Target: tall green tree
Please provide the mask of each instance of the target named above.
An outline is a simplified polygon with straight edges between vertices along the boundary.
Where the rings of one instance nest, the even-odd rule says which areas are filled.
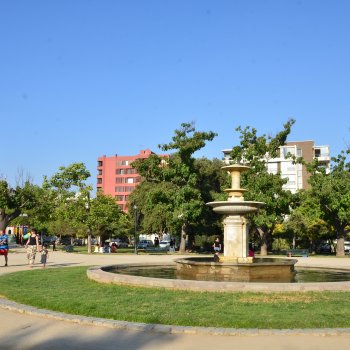
[[[125,235],[130,224],[127,219],[125,214],[121,212],[114,198],[98,193],[96,198],[90,198],[91,187],[86,184],[87,179],[91,176],[83,163],[74,163],[66,167],[60,167],[58,172],[47,182],[52,186],[56,204],[54,214],[55,221],[51,226],[56,229],[64,230],[68,233],[74,233],[79,236],[88,238],[88,252],[91,253],[91,239],[92,233],[103,240],[112,235]]]
[[[293,236],[293,248],[295,248],[296,242],[301,242],[301,244],[307,244],[310,251],[316,251],[316,246],[321,240],[330,238],[329,235],[329,227],[321,216],[322,212],[318,201],[316,197],[312,196],[310,190],[304,190],[297,193],[294,197],[291,214],[284,224],[285,230]]]
[[[48,183],[52,188],[54,192],[56,205],[54,215],[59,227],[67,227],[71,230],[75,230],[88,237],[88,252],[91,253],[91,231],[87,224],[90,210],[90,191],[93,189],[85,183],[90,176],[90,172],[88,171],[83,163],[74,163],[66,167],[61,166],[58,172],[53,175],[50,179],[46,179]]]
[[[217,134],[211,131],[207,132],[200,132],[195,130],[194,123],[182,123],[180,128],[175,130],[175,134],[172,138],[172,142],[158,146],[164,151],[176,151],[168,158],[162,159],[155,154],[145,160],[139,160],[133,163],[134,166],[144,179],[144,183],[135,190],[131,197],[131,201],[134,201],[142,211],[144,218],[152,213],[153,217],[159,215],[157,222],[159,227],[172,227],[174,230],[181,226],[180,252],[185,252],[185,244],[189,229],[190,224],[198,220],[205,209],[205,205],[198,184],[198,176],[194,164],[195,160],[193,154],[205,146],[207,142],[212,140]],[[143,198],[143,202],[138,201],[138,191],[143,191],[143,195],[139,196]],[[146,192],[147,187],[150,191]]]
[[[256,214],[248,216],[252,228],[257,230],[260,237],[261,255],[267,255],[269,243],[271,242],[273,232],[277,224],[283,222],[290,209],[289,204],[291,200],[291,195],[290,191],[284,191],[283,186],[287,180],[281,178],[280,173],[273,174],[268,172],[267,166],[268,160],[279,156],[279,148],[284,145],[295,121],[296,120],[290,119],[283,125],[283,129],[274,136],[264,134],[259,137],[255,128],[247,127],[243,129],[239,127],[235,130],[240,132],[240,145],[233,147],[230,157],[233,163],[242,163],[247,164],[251,167],[250,170],[242,174],[242,187],[249,191],[245,194],[245,200],[252,200],[264,202],[266,204]]]
[[[0,180],[0,229],[4,230],[8,226],[10,222],[29,210],[30,210],[36,205],[37,197],[36,195],[37,191],[37,186],[33,185],[29,180],[24,182],[22,185],[18,185],[14,187],[11,187],[6,180]]]
[[[89,228],[93,231],[95,235],[101,236],[101,239],[104,240],[111,236],[122,236],[126,234],[126,214],[122,213],[115,199],[111,196],[102,194],[98,192],[96,198],[91,199],[90,205],[89,215],[86,223]]]
[[[309,182],[311,185],[311,194],[318,202],[321,209],[321,217],[329,226],[333,228],[336,233],[337,244],[336,251],[336,256],[344,256],[344,242],[350,227],[350,163],[347,159],[348,154],[350,154],[350,149],[333,158],[332,157],[331,171],[328,173],[324,167],[316,160],[312,163],[308,165],[308,170],[312,173]]]

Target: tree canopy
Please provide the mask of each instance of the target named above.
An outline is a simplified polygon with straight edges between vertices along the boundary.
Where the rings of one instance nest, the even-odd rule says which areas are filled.
[[[316,159],[313,163],[308,164],[308,170],[312,173],[309,181],[311,185],[311,194],[318,202],[321,210],[320,215],[323,220],[336,232],[337,244],[337,256],[344,256],[344,240],[347,234],[350,224],[350,163],[347,159],[347,155],[350,154],[350,151],[343,152],[339,155],[332,158],[332,163],[331,170],[328,174],[326,170]]]
[[[144,219],[144,223],[147,228],[154,228],[158,225],[158,229],[163,230],[171,228],[175,230],[181,226],[182,233],[181,236],[180,251],[185,251],[185,240],[188,233],[190,223],[194,222],[199,219],[205,208],[205,204],[199,186],[199,178],[197,170],[194,165],[195,161],[193,154],[205,146],[207,142],[212,140],[217,134],[211,131],[207,132],[200,132],[195,130],[194,123],[182,123],[180,129],[175,130],[175,134],[172,138],[172,142],[158,146],[164,151],[176,150],[168,157],[161,159],[158,155],[153,155],[147,159],[135,161],[133,165],[144,179],[143,183],[132,193],[130,200],[135,203],[140,209]],[[150,219],[156,217],[155,221]]]

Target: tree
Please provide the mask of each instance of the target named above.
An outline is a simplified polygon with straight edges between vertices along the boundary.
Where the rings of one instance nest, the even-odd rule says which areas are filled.
[[[231,184],[229,178],[225,172],[221,168],[225,165],[222,160],[216,159],[198,158],[200,159],[195,159],[194,165],[195,171],[198,176],[198,188],[201,194],[202,200],[206,203],[216,201],[221,201],[226,199],[227,195],[224,191],[224,189],[229,188]],[[211,247],[216,237],[222,235],[223,227],[222,216],[214,212],[211,207],[205,206],[201,215],[194,225],[191,225],[191,230],[198,236],[197,241],[205,240]]]
[[[243,130],[240,126],[235,130],[240,132],[240,145],[234,146],[230,155],[233,163],[243,163],[251,166],[250,170],[242,174],[242,187],[249,191],[245,195],[245,200],[252,200],[264,202],[266,204],[255,215],[248,215],[252,228],[257,230],[259,234],[261,242],[261,255],[267,255],[268,247],[273,232],[276,225],[284,221],[285,217],[289,212],[289,204],[291,200],[291,193],[282,189],[287,180],[281,178],[280,173],[272,174],[268,172],[267,166],[268,160],[277,157],[280,146],[284,145],[293,125],[296,122],[292,118],[283,125],[283,130],[278,133],[274,136],[258,136],[256,128],[247,127]]]
[[[310,250],[315,251],[317,243],[322,239],[329,239],[329,228],[325,221],[321,217],[321,209],[318,201],[316,197],[312,196],[310,190],[302,190],[295,195],[293,203],[291,204],[292,208],[291,214],[286,221],[284,226],[286,231],[292,234],[293,240],[293,248],[295,248],[296,240],[307,242]]]
[[[60,223],[58,227],[68,227],[69,231],[73,229],[88,237],[88,252],[91,253],[91,230],[87,225],[90,206],[90,196],[91,186],[86,185],[86,181],[90,176],[90,172],[88,171],[83,163],[74,163],[66,167],[61,166],[58,172],[52,176],[49,180],[45,179],[52,188],[54,193],[56,205],[54,215],[56,221]]]
[[[198,220],[205,208],[205,204],[198,188],[198,175],[195,168],[193,154],[197,151],[204,147],[207,141],[210,141],[217,135],[213,132],[200,132],[195,130],[194,123],[182,123],[181,128],[176,130],[171,143],[160,145],[158,146],[164,151],[176,150],[168,159],[162,159],[156,155],[152,155],[148,159],[135,161],[133,165],[144,179],[144,183],[139,186],[132,195],[130,201],[136,203],[145,218],[145,225],[150,216],[159,218],[156,220],[152,220],[153,225],[156,221],[159,228],[170,227],[174,229],[181,228],[180,252],[185,252],[185,243],[190,223]],[[140,196],[144,201],[139,201]]]
[[[4,180],[0,180],[0,229],[4,230],[10,222],[35,206],[37,198],[36,193],[37,186],[30,183],[29,180],[24,182],[21,186],[19,185],[13,188]]]
[[[87,226],[92,229],[95,234],[101,236],[103,241],[108,236],[121,235],[125,235],[125,218],[126,214],[122,213],[117,203],[113,197],[108,195],[105,195],[101,193],[97,193],[96,198],[92,199],[88,218],[87,219]]]
[[[332,158],[331,172],[327,173],[326,169],[316,160],[310,164],[308,164],[308,170],[312,173],[309,182],[311,185],[311,194],[319,203],[321,211],[321,217],[329,226],[333,228],[336,233],[337,242],[336,253],[337,256],[344,256],[344,241],[347,234],[350,223],[350,162],[347,161],[347,155],[350,154],[350,150],[348,150],[335,157]]]

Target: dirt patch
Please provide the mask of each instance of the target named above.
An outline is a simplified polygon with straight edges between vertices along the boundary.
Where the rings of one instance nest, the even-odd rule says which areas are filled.
[[[320,296],[311,295],[305,294],[291,294],[285,295],[276,294],[272,295],[259,295],[247,296],[243,296],[239,298],[239,302],[246,303],[257,304],[268,303],[272,304],[281,303],[301,303],[308,304],[316,301],[320,301]]]

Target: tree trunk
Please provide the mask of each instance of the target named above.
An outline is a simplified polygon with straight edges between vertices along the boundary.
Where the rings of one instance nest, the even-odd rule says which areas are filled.
[[[14,219],[20,215],[20,212],[17,208],[12,214],[8,215],[6,214],[4,209],[0,208],[0,228],[1,230],[5,230],[8,225],[10,221]]]
[[[344,236],[342,235],[338,235],[337,240],[336,252],[336,256],[342,257],[340,256],[345,256],[344,245]]]
[[[7,221],[6,219],[2,219],[1,217],[0,224],[0,230],[5,230],[7,226]]]
[[[91,238],[91,234],[92,233],[88,232],[87,242],[88,246],[88,254],[91,254],[92,253]]]
[[[6,215],[4,210],[2,209],[0,209],[0,230],[4,230],[4,232],[6,228],[9,221],[8,219],[8,215]]]
[[[183,223],[181,230],[181,237],[180,242],[179,253],[184,254],[186,250],[186,246],[187,224],[185,223]]]
[[[260,251],[260,255],[263,256],[267,256],[268,252],[268,245],[267,238],[267,234],[263,229],[259,228],[257,229],[260,237],[261,244]]]

